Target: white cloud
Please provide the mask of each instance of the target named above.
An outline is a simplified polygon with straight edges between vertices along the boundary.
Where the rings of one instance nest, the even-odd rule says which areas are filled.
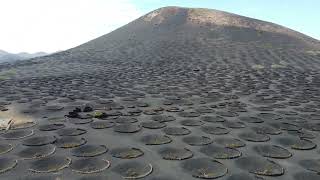
[[[0,49],[15,53],[23,51],[30,52],[44,51],[49,52],[53,52],[59,50],[64,50],[81,44],[111,31],[137,18],[143,14],[128,0],[119,0],[115,1],[109,0],[0,0]]]

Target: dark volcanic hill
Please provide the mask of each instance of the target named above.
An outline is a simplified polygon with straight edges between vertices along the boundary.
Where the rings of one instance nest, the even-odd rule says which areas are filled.
[[[12,63],[0,64],[0,127],[7,130],[0,131],[0,179],[13,179],[24,176],[28,179],[134,179],[143,178],[151,180],[201,179],[242,180],[266,179],[279,180],[320,180],[319,172],[320,114],[320,47],[319,41],[297,32],[275,24],[216,10],[173,7],[166,7],[154,11],[108,34],[71,49],[48,56]],[[25,123],[26,119],[32,119],[34,122]],[[6,122],[14,122],[5,128]]]
[[[318,64],[317,60],[320,48],[319,41],[295,31],[275,24],[216,10],[204,9],[194,9],[175,7],[165,7],[154,11],[110,33],[79,46],[44,58],[35,59],[34,62],[42,60],[50,61],[45,64],[58,63],[64,67],[71,63],[104,63],[112,61],[119,62],[137,62],[158,63],[164,61],[184,61],[193,60],[211,61],[217,63],[224,63],[224,59],[232,60],[232,63],[241,66],[250,66],[255,65],[270,66],[273,64],[287,63],[298,68],[317,68]],[[70,73],[74,70],[69,68],[66,73]],[[297,57],[300,61],[294,61]],[[87,71],[92,70],[89,67]]]

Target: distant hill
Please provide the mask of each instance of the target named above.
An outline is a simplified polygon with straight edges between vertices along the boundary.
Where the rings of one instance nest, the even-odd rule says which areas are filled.
[[[42,52],[32,53],[28,53],[24,52],[18,53],[17,54],[11,53],[1,50],[0,51],[0,62],[8,62],[13,61],[22,60],[38,57],[48,55],[48,53]]]

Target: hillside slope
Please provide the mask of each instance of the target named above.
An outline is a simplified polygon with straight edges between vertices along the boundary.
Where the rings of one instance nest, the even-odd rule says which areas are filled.
[[[237,180],[255,180],[259,179],[278,180],[319,180],[319,158],[320,130],[320,68],[319,41],[284,27],[270,23],[215,10],[166,7],[154,11],[110,33],[74,48],[48,56],[12,63],[0,64],[0,128],[9,130],[1,131],[0,158],[0,179],[13,180],[22,177],[26,179],[106,179],[191,180],[200,179]]]
[[[77,70],[67,65],[74,63],[90,64],[94,63],[119,62],[156,62],[165,61],[169,59],[182,59],[186,61],[194,59],[200,59],[204,61],[215,59],[215,63],[224,63],[224,59],[228,59],[240,66],[251,66],[260,65],[269,67],[273,64],[286,64],[300,68],[318,68],[318,63],[315,59],[319,58],[319,53],[320,45],[319,41],[295,31],[289,29],[275,24],[216,10],[204,9],[198,9],[175,7],[164,7],[149,13],[126,25],[110,33],[71,49],[43,58],[37,58],[31,61],[20,63],[25,64],[32,64],[36,62],[44,60],[48,64],[59,65],[61,69],[68,67],[66,73],[71,73]],[[89,68],[85,71],[89,71],[93,68]],[[296,58],[300,60],[295,61]]]

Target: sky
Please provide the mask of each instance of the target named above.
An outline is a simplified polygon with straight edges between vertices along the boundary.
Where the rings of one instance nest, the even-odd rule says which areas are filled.
[[[270,0],[266,1],[262,0],[0,0],[0,49],[13,53],[26,52],[32,53],[41,51],[48,52],[54,52],[71,48],[108,33],[155,9],[166,6],[198,7],[222,10],[254,18],[272,22],[285,26],[303,33],[320,40],[320,0]]]

